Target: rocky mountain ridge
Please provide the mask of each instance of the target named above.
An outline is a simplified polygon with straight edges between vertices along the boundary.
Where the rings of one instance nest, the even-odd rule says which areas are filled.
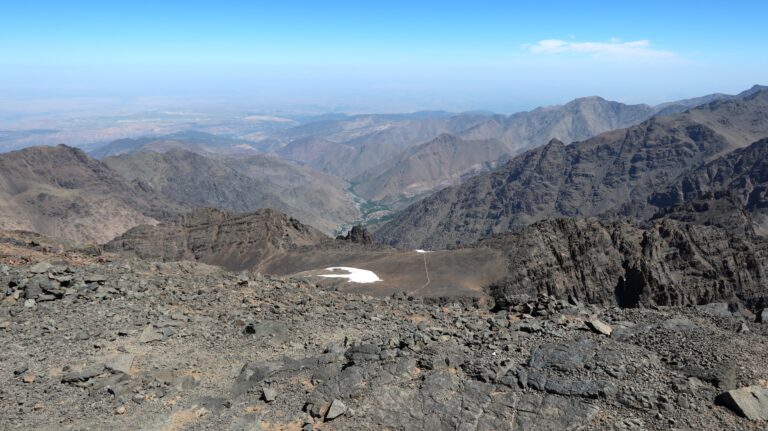
[[[152,191],[127,181],[103,163],[91,158],[81,150],[61,145],[56,147],[34,147],[0,155],[0,226],[4,229],[23,229],[84,242],[102,243],[138,224],[153,223],[174,217],[189,210],[187,206],[173,202]]]
[[[200,208],[171,222],[163,223],[156,226],[144,225],[134,227],[105,245],[105,250],[126,252],[145,259],[164,261],[192,260],[220,266],[233,270],[252,269],[274,255],[302,245],[312,245],[327,239],[323,233],[292,218],[271,209],[265,209],[250,213],[238,215],[213,208]]]
[[[180,202],[192,207],[214,207],[237,212],[246,212],[264,208],[271,208],[288,213],[331,233],[344,223],[358,216],[358,212],[354,205],[345,195],[343,182],[283,161],[261,155],[223,159],[208,157],[181,149],[173,149],[163,153],[151,152],[132,153],[103,159],[108,166],[129,180],[138,182],[173,201]]]
[[[515,229],[546,218],[596,216],[613,213],[627,204],[648,205],[648,196],[669,186],[682,175],[704,163],[746,146],[768,135],[768,91],[760,91],[740,100],[714,102],[675,116],[653,118],[637,126],[610,132],[567,146],[557,141],[520,155],[494,171],[474,177],[460,185],[447,188],[405,209],[375,232],[376,237],[387,243],[408,248],[444,248],[451,245],[472,243],[483,237]]]
[[[355,192],[366,199],[391,205],[401,206],[403,202],[409,202],[441,188],[456,184],[473,175],[487,171],[493,168],[513,152],[510,147],[496,139],[476,140],[465,140],[449,134],[443,134],[428,142],[406,150],[400,155],[353,179]]]

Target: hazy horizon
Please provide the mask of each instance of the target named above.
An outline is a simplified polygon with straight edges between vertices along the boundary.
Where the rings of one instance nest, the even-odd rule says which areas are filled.
[[[253,5],[247,2],[220,2],[214,5],[165,1],[161,6],[142,1],[116,5],[93,2],[17,2],[5,6],[0,27],[0,111],[47,110],[45,102],[75,105],[74,99],[123,106],[184,101],[194,106],[237,105],[247,109],[286,110],[314,109],[320,112],[408,112],[425,110],[514,112],[566,102],[572,98],[594,95],[621,102],[653,104],[717,92],[734,93],[767,81],[768,55],[762,55],[768,31],[760,21],[768,10],[768,5],[749,2],[705,5],[698,2],[646,2],[642,8],[598,2],[585,3],[553,2],[542,5],[512,5],[505,2],[456,3],[436,2],[369,4],[335,1],[319,5],[309,2],[283,2],[279,5]]]

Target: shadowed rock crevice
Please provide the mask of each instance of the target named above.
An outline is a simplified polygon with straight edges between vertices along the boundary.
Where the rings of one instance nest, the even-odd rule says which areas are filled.
[[[626,268],[625,275],[620,277],[615,289],[616,293],[616,302],[619,307],[628,308],[637,307],[640,303],[644,290],[646,284],[642,272],[634,268]]]

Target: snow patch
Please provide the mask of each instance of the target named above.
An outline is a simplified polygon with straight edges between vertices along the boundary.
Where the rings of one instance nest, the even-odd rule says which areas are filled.
[[[348,274],[329,274],[319,275],[320,277],[335,278],[347,278],[350,282],[359,283],[371,283],[379,281],[383,281],[374,272],[367,270],[350,267],[330,267],[325,269],[328,271],[344,271]]]
[[[256,150],[253,146],[246,144],[240,144],[234,146],[235,148],[249,150],[256,151]]]

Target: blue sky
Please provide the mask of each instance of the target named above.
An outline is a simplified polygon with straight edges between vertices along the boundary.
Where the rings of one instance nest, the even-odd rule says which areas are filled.
[[[320,105],[335,109],[403,110],[426,109],[482,109],[509,112],[595,94],[620,101],[653,103],[714,92],[737,92],[757,83],[768,84],[768,1],[645,1],[641,2],[385,1],[355,2],[325,1],[235,2],[155,1],[45,2],[4,0],[0,6],[0,98],[93,97],[148,97],[239,98],[266,106]]]

